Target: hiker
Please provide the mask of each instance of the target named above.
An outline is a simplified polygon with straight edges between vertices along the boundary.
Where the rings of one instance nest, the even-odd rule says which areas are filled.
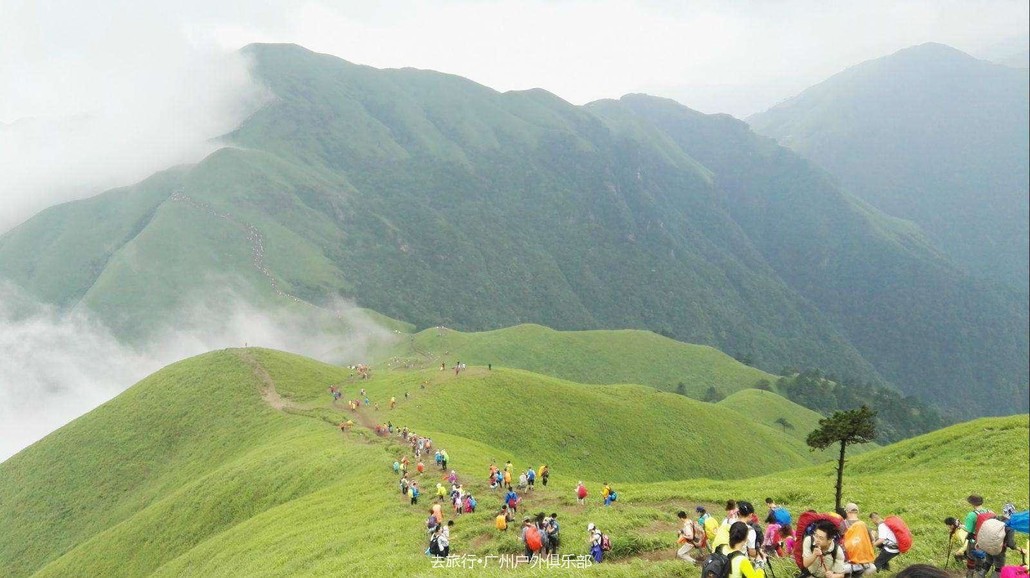
[[[600,563],[603,561],[604,551],[603,545],[604,541],[604,536],[592,522],[589,523],[587,528],[588,534],[588,542],[590,546],[590,555],[595,563]]]
[[[1023,548],[1018,546],[1015,541],[1015,531],[1005,523],[1015,511],[1014,505],[1010,503],[1004,506],[1000,515],[991,523],[985,522],[981,526],[977,540],[979,547],[984,550],[987,555],[984,565],[984,576],[990,576],[992,568],[998,575],[1006,564],[1007,551],[1011,549],[1017,551],[1025,558],[1027,551]],[[995,522],[1001,522],[1000,526]]]
[[[748,528],[748,534],[746,538],[746,547],[744,551],[752,561],[759,562],[764,558],[761,548],[762,544],[760,539],[764,537],[752,504],[746,501],[736,501],[730,500],[727,504],[728,518],[726,523],[732,524],[736,521],[743,521]],[[729,537],[728,532],[729,528],[720,528],[718,544],[728,543]],[[736,506],[731,509],[731,505]]]
[[[395,473],[396,474],[398,474],[400,469],[400,464],[396,459],[392,466]]]
[[[956,518],[952,517],[948,517],[943,521],[949,530],[948,547],[949,555],[954,558],[957,562],[962,563],[966,560],[966,552],[968,545],[967,539],[968,533]]]
[[[767,556],[776,556],[778,557],[783,555],[782,546],[782,542],[780,539],[780,530],[781,526],[777,521],[774,511],[770,510],[765,520],[766,526],[764,536],[762,542],[762,550]]]
[[[432,514],[436,517],[437,525],[442,524],[443,520],[442,511],[442,506],[437,503],[432,506],[431,510]]]
[[[507,529],[507,507],[503,505],[498,514],[495,518],[495,528],[499,531],[505,532]]]
[[[509,473],[513,471],[513,466],[511,460],[507,460],[505,465],[504,470]]]
[[[528,482],[528,476],[524,472],[519,475],[517,486],[517,490],[525,492],[527,490]]]
[[[526,492],[533,491],[535,483],[536,475],[535,471],[531,468],[526,471],[525,475],[527,480],[528,488]]]
[[[588,494],[587,490],[584,485],[583,481],[579,481],[575,491],[576,491],[577,501],[579,505],[585,505],[585,500]]]
[[[450,519],[445,526],[441,524],[440,528],[443,528],[439,531],[438,548],[440,552],[440,557],[445,558],[449,557],[450,547],[449,543],[450,541],[450,528],[454,526],[454,521]]]
[[[453,468],[447,478],[449,483],[454,484],[458,483],[458,476],[455,469],[454,471]]]
[[[780,527],[780,538],[782,539],[784,555],[788,557],[793,555],[796,540],[793,533],[792,529],[789,525]]]
[[[470,492],[465,498],[465,513],[474,513],[477,505],[477,502]]]
[[[541,544],[540,555],[546,557],[550,555],[551,551],[551,545],[549,536],[547,532],[548,519],[546,513],[540,512],[535,516],[534,523],[541,537]]]
[[[877,571],[890,570],[889,561],[901,553],[899,552],[897,538],[893,532],[878,513],[874,512],[869,515],[871,522],[877,526],[876,535],[876,539],[873,543],[874,547],[879,547],[880,551],[874,562]]]
[[[984,501],[982,496],[972,494],[965,499],[973,509],[966,515],[964,521],[964,529],[967,533],[966,564],[968,577],[975,575],[983,576],[986,571],[986,553],[976,546],[976,534],[983,522],[994,517],[993,512],[982,507]]]
[[[441,457],[441,469],[445,471],[447,468],[447,464],[449,459],[449,455],[445,449],[441,449],[440,453]]]
[[[602,489],[602,499],[606,506],[608,503],[608,497],[611,493],[611,488],[609,482],[604,482]]]
[[[546,487],[548,482],[549,474],[549,467],[545,464],[539,469],[538,474],[541,480],[543,486]]]
[[[506,468],[503,472],[503,479],[504,485],[508,490],[512,490],[511,477],[511,472]]]
[[[722,570],[727,578],[764,578],[765,574],[762,569],[756,569],[746,554],[748,536],[752,529],[744,522],[738,520],[729,527],[729,543],[719,547],[719,554],[726,557],[724,564],[728,566],[728,570]],[[707,571],[702,569],[703,574]]]
[[[417,464],[416,469],[418,474],[421,476],[424,474],[425,467],[424,462],[420,460]]]
[[[389,403],[390,404],[390,408],[391,410],[395,409],[396,405],[396,398],[392,396]]]
[[[429,517],[427,518],[426,525],[428,533],[431,535],[439,525],[439,521],[436,516],[432,508],[429,512]]]
[[[464,507],[464,503],[462,491],[460,487],[452,491],[452,504],[454,509],[455,517],[459,517],[463,513]]]
[[[441,451],[437,450],[434,455],[434,459],[438,467],[442,469],[444,469],[442,465],[442,456]]]
[[[703,533],[703,530],[697,533],[695,526],[695,522],[691,520],[685,511],[680,511],[676,514],[682,525],[677,536],[677,542],[680,546],[676,553],[677,557],[691,564],[696,564],[697,560],[690,556],[692,549],[700,545],[698,533]]]
[[[417,505],[417,501],[420,494],[417,482],[412,482],[409,488],[409,492],[411,501],[411,505]]]
[[[698,523],[704,531],[704,541],[710,552],[713,548],[713,543],[719,524],[717,520],[713,516],[709,515],[704,507],[699,505],[695,509]]]
[[[539,528],[533,523],[529,517],[525,517],[523,521],[521,532],[521,538],[525,548],[525,555],[530,561],[542,548],[542,538]]]
[[[560,527],[558,521],[557,522],[558,514],[556,513],[551,513],[549,517],[545,520],[545,528],[549,544],[549,555],[557,555],[560,544]]]
[[[804,538],[802,559],[805,570],[816,578],[845,578],[844,568],[845,558],[843,550],[838,544],[838,528],[833,522],[826,520],[818,520],[815,525],[815,530],[813,534]]]
[[[442,501],[447,495],[446,489],[439,481],[436,485],[436,497],[437,501]]]
[[[514,490],[509,489],[503,500],[511,512],[517,513],[517,507],[520,501],[518,496]]]
[[[845,573],[854,576],[875,574],[877,570],[875,564],[875,556],[871,531],[859,517],[859,509],[856,503],[847,503],[844,508],[846,517],[842,523],[844,533],[840,540],[846,555]]]
[[[617,501],[618,496],[617,492],[616,492],[609,487],[609,491],[607,495],[604,500],[604,506],[609,506],[615,501]]]

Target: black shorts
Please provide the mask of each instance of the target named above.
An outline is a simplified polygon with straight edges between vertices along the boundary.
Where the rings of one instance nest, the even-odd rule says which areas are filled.
[[[528,481],[528,485],[530,486],[534,486],[535,479],[529,479]]]

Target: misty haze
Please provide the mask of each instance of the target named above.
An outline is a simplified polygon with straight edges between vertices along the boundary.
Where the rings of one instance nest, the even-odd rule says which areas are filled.
[[[176,6],[18,2],[0,10],[0,576],[395,576],[464,566],[491,576],[536,569],[554,575],[705,576],[735,549],[726,576],[851,576],[962,572],[978,578],[1024,563],[1030,469],[1030,4],[995,0],[828,5],[809,2],[404,2],[206,3],[189,0]]]

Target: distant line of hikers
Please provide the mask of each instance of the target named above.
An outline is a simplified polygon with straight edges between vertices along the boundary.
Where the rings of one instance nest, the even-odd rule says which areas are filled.
[[[681,526],[677,533],[677,558],[701,566],[701,578],[764,578],[766,568],[775,576],[769,558],[792,556],[801,572],[798,578],[857,578],[890,569],[890,561],[912,548],[912,534],[900,516],[883,516],[875,512],[868,514],[870,525],[861,519],[858,504],[848,503],[837,515],[808,510],[801,514],[795,526],[788,510],[766,497],[767,514],[763,528],[751,502],[730,500],[725,505],[726,515],[720,524],[702,505],[695,508],[696,519],[691,519],[684,510],[677,513]],[[943,520],[949,531],[949,559],[964,565],[967,578],[1027,578],[1026,557],[1030,544],[1022,548],[1015,542],[1015,532],[1029,533],[1027,511],[1017,512],[1013,504],[1005,504],[1000,515],[983,508],[984,498],[972,494],[966,499],[972,508],[961,522],[952,516]],[[438,449],[433,456],[438,468],[444,472],[451,491],[438,481],[435,491],[435,501],[425,525],[430,537],[427,555],[446,557],[450,554],[450,532],[455,520],[444,523],[441,502],[450,501],[455,517],[475,512],[478,503],[461,483],[455,470],[447,471],[449,457],[446,450]],[[510,459],[502,469],[491,461],[487,481],[490,489],[507,489],[494,521],[496,529],[504,533],[513,522],[523,501],[517,492],[532,493],[538,478],[546,488],[551,471],[548,465],[520,472],[513,487],[514,468]],[[557,513],[541,513],[523,518],[520,536],[526,559],[557,554],[561,541]],[[416,472],[421,477],[426,469],[421,454],[432,450],[432,440],[390,423],[375,425],[377,435],[388,436],[395,433],[408,445],[417,460]],[[418,482],[408,477],[409,460],[405,454],[393,463],[394,472],[401,474],[399,485],[401,493],[415,506],[422,492]],[[591,559],[598,564],[611,549],[611,539],[590,522],[587,527],[587,541]],[[903,572],[909,578],[946,578],[930,565],[912,565]],[[619,498],[607,481],[602,486],[602,503],[608,507]],[[1023,566],[1006,566],[1006,553],[1011,550],[1023,555]],[[585,505],[588,493],[583,480],[574,489],[578,505]],[[335,403],[343,394],[333,385],[328,389]],[[339,426],[346,433],[354,424],[349,419]],[[364,388],[360,392],[366,407],[370,403]],[[353,412],[361,405],[358,400],[349,402]],[[390,398],[391,410],[396,406],[396,398]],[[455,372],[465,368],[459,361]]]

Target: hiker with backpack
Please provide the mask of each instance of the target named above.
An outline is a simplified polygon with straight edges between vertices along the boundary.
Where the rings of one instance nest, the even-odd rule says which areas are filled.
[[[579,481],[575,491],[577,499],[577,503],[581,505],[585,505],[585,500],[588,494],[587,490],[584,485],[583,481]]]
[[[525,556],[530,560],[543,548],[542,539],[538,527],[533,523],[529,517],[525,517],[522,524],[521,537],[523,543],[525,547]]]
[[[755,507],[749,502],[740,501],[736,503],[736,514],[748,527],[748,543],[746,552],[748,556],[759,568],[765,564],[765,555],[762,549],[762,541],[766,535],[762,532],[762,527],[758,522],[758,517],[755,513]]]
[[[746,554],[748,537],[752,529],[744,522],[738,520],[732,523],[729,528],[729,544],[722,545],[706,559],[701,571],[702,578],[764,578],[765,574],[763,570],[754,566]]]
[[[806,536],[803,541],[802,564],[805,571],[816,578],[845,578],[845,553],[838,543],[838,528],[835,523],[824,519],[815,522],[815,530],[810,536]]]
[[[597,528],[595,524],[589,523],[587,528],[588,534],[588,541],[590,545],[590,555],[595,563],[602,563],[605,552],[610,550],[610,539]]]
[[[780,530],[781,526],[777,521],[774,512],[770,511],[765,520],[766,526],[762,543],[762,551],[767,556],[782,556],[782,542],[780,538]]]
[[[556,513],[552,513],[545,521],[545,528],[550,546],[549,553],[551,555],[557,555],[560,544],[560,526],[557,519],[559,515]]]
[[[949,530],[948,541],[948,552],[950,557],[960,563],[965,562],[968,545],[967,539],[968,533],[958,520],[953,517],[948,517],[943,521]]]
[[[527,488],[527,492],[533,491],[535,483],[536,477],[536,472],[531,468],[526,471],[525,475],[527,479],[528,486]]]
[[[996,515],[991,510],[983,508],[983,500],[982,496],[974,494],[967,497],[966,501],[973,509],[965,516],[963,529],[967,532],[966,565],[967,570],[966,574],[968,578],[975,576],[984,576],[986,569],[986,553],[976,546],[976,535],[983,523]]]
[[[450,530],[454,525],[454,520],[449,520],[446,525],[441,524],[439,528],[437,541],[438,547],[439,557],[446,558],[449,556],[450,550]]]
[[[1015,541],[1015,531],[1005,523],[1015,511],[1015,507],[1011,504],[1006,504],[1001,515],[993,519],[984,521],[980,527],[976,539],[977,547],[985,552],[986,556],[983,568],[985,577],[991,575],[992,568],[996,573],[1000,574],[1002,569],[1006,564],[1007,549],[1018,551],[1021,555],[1026,556],[1026,550],[1018,546]]]
[[[549,476],[549,466],[545,464],[539,469],[537,473],[541,480],[543,486],[546,487],[548,482]]]
[[[544,556],[548,556],[551,548],[549,537],[546,530],[546,513],[540,512],[535,516],[534,524],[537,529],[541,539],[541,547],[539,554]]]
[[[697,521],[700,526],[704,531],[704,539],[705,547],[712,551],[714,539],[718,529],[719,524],[715,517],[708,514],[705,508],[699,505],[694,509],[698,516]]]
[[[878,513],[874,512],[869,515],[871,522],[877,526],[876,535],[876,539],[872,545],[881,549],[874,562],[877,571],[890,570],[889,561],[900,554],[898,539],[895,533]]]
[[[685,511],[681,511],[676,514],[682,525],[677,536],[677,542],[680,546],[676,554],[678,558],[692,564],[696,564],[697,560],[690,555],[691,551],[695,548],[701,548],[704,541],[704,530],[693,520],[691,520]]]
[[[858,504],[848,503],[844,509],[846,517],[842,524],[844,531],[842,538],[842,544],[844,548],[846,557],[845,572],[853,577],[864,574],[868,575],[876,573],[875,558],[871,531],[860,518]]]
[[[503,502],[508,508],[512,513],[517,513],[517,508],[520,501],[517,493],[513,490],[509,489],[509,490],[503,499]]]
[[[499,531],[505,532],[508,526],[507,511],[507,507],[503,505],[498,514],[495,518],[495,528]]]

